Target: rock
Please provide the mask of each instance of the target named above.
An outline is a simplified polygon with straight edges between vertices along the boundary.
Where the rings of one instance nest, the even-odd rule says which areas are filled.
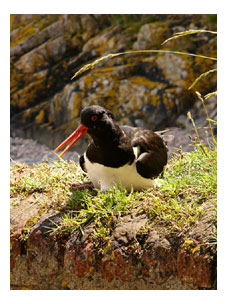
[[[31,137],[53,149],[67,136],[73,131],[79,122],[80,111],[83,107],[93,104],[99,104],[112,110],[120,124],[127,124],[149,128],[155,130],[176,125],[176,118],[185,113],[196,101],[195,95],[187,89],[199,75],[215,67],[214,61],[200,58],[170,54],[125,55],[101,62],[96,68],[71,81],[72,77],[76,71],[84,65],[106,54],[129,50],[152,49],[162,48],[161,43],[177,31],[190,29],[193,23],[199,28],[206,28],[216,31],[216,24],[206,15],[199,16],[191,15],[131,15],[11,15],[11,129],[15,136]],[[216,57],[216,39],[214,35],[206,34],[200,34],[183,37],[169,42],[163,49],[203,54],[211,57]],[[197,84],[196,89],[205,94],[216,89],[216,74],[212,73]],[[212,99],[209,112],[216,118],[216,100]],[[87,139],[79,144],[78,151],[82,151],[88,141]]]
[[[199,289],[203,288],[215,289],[215,258],[211,251],[205,251],[203,242],[199,251],[199,242],[188,239],[184,242],[176,235],[180,242],[177,246],[166,238],[167,232],[162,228],[157,230],[153,229],[145,233],[144,226],[148,224],[148,220],[145,216],[123,216],[118,225],[114,230],[110,239],[100,243],[93,238],[93,228],[92,223],[83,228],[83,234],[78,230],[71,232],[55,234],[50,230],[58,225],[61,218],[61,213],[42,215],[37,224],[33,226],[26,239],[22,229],[11,233],[11,289],[121,289]]]
[[[157,48],[158,47],[160,48],[161,43],[167,38],[168,32],[167,34],[169,24],[167,23],[169,22],[156,22],[152,23],[146,24],[141,27],[137,36],[137,40],[133,45],[133,49],[140,50]]]
[[[38,142],[31,139],[25,139],[17,137],[11,137],[10,140],[10,157],[11,163],[19,162],[21,163],[25,163],[29,165],[30,165],[44,161],[49,161],[58,160],[58,158],[56,154],[50,149],[47,146],[39,144]],[[77,152],[68,151],[70,152],[66,154],[61,158],[68,161],[71,160],[78,162],[79,158],[79,156]]]
[[[187,129],[190,124],[189,119],[188,120],[187,115],[185,115],[181,114],[178,118],[177,116],[176,123],[176,125],[179,127],[186,129]]]
[[[207,254],[200,254],[199,251],[192,254],[184,250],[180,250],[178,254],[177,264],[178,274],[179,277],[182,282],[195,284],[201,287],[202,288],[210,288],[212,279],[212,274],[209,269],[208,265],[212,264],[210,256]]]

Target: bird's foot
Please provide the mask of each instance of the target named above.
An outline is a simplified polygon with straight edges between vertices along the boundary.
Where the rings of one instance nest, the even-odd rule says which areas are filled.
[[[71,190],[86,190],[84,189],[92,190],[94,188],[92,184],[92,183],[81,184],[71,183],[67,183],[71,186]]]

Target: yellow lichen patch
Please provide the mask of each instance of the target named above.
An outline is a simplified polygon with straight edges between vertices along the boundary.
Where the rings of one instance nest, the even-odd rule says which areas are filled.
[[[89,270],[89,272],[93,272],[94,271],[94,267],[90,267]]]
[[[118,98],[120,102],[125,104],[123,106],[127,111],[127,109],[136,111],[141,109],[142,103],[152,105],[157,108],[161,103],[161,99],[160,94],[158,94],[159,91],[165,88],[166,85],[162,83],[151,81],[146,78],[142,76],[135,76],[130,78],[127,80],[121,81],[119,88]]]
[[[119,33],[114,30],[116,29],[111,30],[111,32],[109,28],[103,31],[103,33],[99,33],[101,34],[95,36],[88,41],[84,46],[84,51],[88,52],[92,50],[95,50],[97,54],[99,54],[100,55],[117,48],[118,46],[121,42],[121,38],[123,39]]]
[[[54,107],[55,111],[60,111],[62,107],[62,93],[59,93],[55,95],[54,98],[54,102],[52,104]]]
[[[54,116],[52,112],[53,111],[48,111],[48,121],[49,123],[53,123],[54,121]]]
[[[129,80],[133,83],[134,83],[148,87],[152,88],[156,87],[158,89],[162,89],[164,86],[165,85],[160,82],[156,82],[152,81],[147,78],[143,76],[132,76],[134,77],[130,77]]]
[[[30,117],[31,117],[32,112],[33,112],[31,108],[27,109],[23,112],[22,116],[24,120],[25,118],[25,120]]]
[[[43,18],[39,19],[38,20],[35,25],[36,29],[39,28],[37,29],[41,30],[53,23],[59,19],[63,18],[63,15],[55,14],[48,14],[50,15],[45,15]]]
[[[21,43],[31,36],[37,33],[37,30],[41,30],[48,26],[48,25],[52,23],[59,18],[60,15],[51,14],[43,16],[44,15],[39,14],[29,15],[24,14],[20,15],[16,14],[12,14],[10,17],[10,25],[11,31],[13,36],[11,40],[11,48]],[[37,39],[39,39],[39,35],[37,35]]]
[[[61,283],[62,288],[63,287],[65,287],[70,288],[70,284],[68,282],[64,281]]]
[[[114,260],[115,258],[115,254],[113,248],[113,247],[110,241],[109,241],[107,245],[103,250],[104,257],[102,259],[103,262],[110,261],[110,260]]]
[[[92,72],[91,74],[89,74],[83,77],[83,81],[87,89],[90,89],[93,85],[96,80],[96,78],[93,74]]]
[[[164,91],[163,98],[163,102],[167,110],[168,110],[174,107],[175,103],[175,99],[177,98],[176,92],[176,88],[169,88],[171,89],[167,89]]]
[[[16,93],[12,95],[11,103],[12,105],[16,105],[21,109],[23,109],[34,103],[34,101],[42,90],[45,88],[45,80],[43,79],[39,80],[38,80],[31,83],[24,88],[16,92]]]
[[[85,85],[86,89],[96,88],[98,85],[102,85],[105,86],[104,81],[107,82],[113,81],[114,75],[112,75],[113,67],[107,67],[103,68],[100,68],[96,70],[90,71],[92,72],[82,78]]]
[[[205,94],[209,91],[210,92],[211,91],[211,87],[213,83],[216,84],[217,76],[217,74],[216,73],[212,73],[205,77],[203,78],[193,87],[194,91],[196,90],[201,92],[201,94]],[[215,68],[215,62],[210,62],[206,60],[202,60],[201,58],[196,58],[195,61],[195,68],[197,71],[197,75],[195,72],[193,81],[190,83],[192,84],[194,80],[202,74],[210,70]]]
[[[189,239],[185,240],[186,241],[182,244],[182,248],[185,248],[193,245],[194,244],[193,240]]]
[[[43,121],[45,116],[45,112],[43,109],[41,110],[40,111],[37,115],[36,114],[35,121],[37,124],[41,124]]]
[[[77,94],[76,92],[73,96],[73,99],[74,103],[73,104],[72,115],[73,117],[77,117],[81,114],[79,112],[80,110],[80,106],[83,98],[82,94],[77,92]]]
[[[149,101],[150,104],[156,107],[158,107],[160,105],[161,101],[161,99],[159,95],[151,95]]]
[[[22,120],[26,122],[27,120],[34,121],[35,119],[35,122],[40,124],[40,123],[44,122],[44,120],[45,114],[50,112],[49,107],[50,109],[50,105],[49,102],[44,102],[40,104],[33,107],[27,109],[22,112],[22,117],[21,115]]]
[[[195,240],[194,242],[192,239],[191,239],[187,239],[182,245],[181,247],[186,250],[190,251],[193,255],[195,252],[199,252],[200,250],[200,245],[197,245]]]
[[[195,252],[199,252],[200,250],[200,246],[199,245],[197,246],[196,247],[192,249],[192,253],[194,254]]]
[[[28,24],[24,26],[22,26],[18,24],[19,26],[17,29],[17,31],[13,32],[13,36],[11,37],[10,46],[12,48],[14,47],[35,33],[35,28],[32,24]],[[18,19],[18,15],[11,15],[10,21],[11,25],[11,30],[13,30],[17,22],[16,19]]]

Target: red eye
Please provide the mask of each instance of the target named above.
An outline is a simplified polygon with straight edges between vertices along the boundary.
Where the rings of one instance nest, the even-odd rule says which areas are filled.
[[[91,115],[91,120],[94,121],[95,121],[99,118],[98,117],[97,115],[93,115],[92,117]]]

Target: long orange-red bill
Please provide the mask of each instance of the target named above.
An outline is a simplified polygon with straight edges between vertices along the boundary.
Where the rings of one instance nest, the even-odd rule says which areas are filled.
[[[53,151],[56,152],[62,148],[64,146],[71,140],[73,140],[69,144],[59,156],[58,154],[58,158],[62,157],[79,139],[87,133],[88,128],[83,125],[79,125],[79,127],[65,140]]]

